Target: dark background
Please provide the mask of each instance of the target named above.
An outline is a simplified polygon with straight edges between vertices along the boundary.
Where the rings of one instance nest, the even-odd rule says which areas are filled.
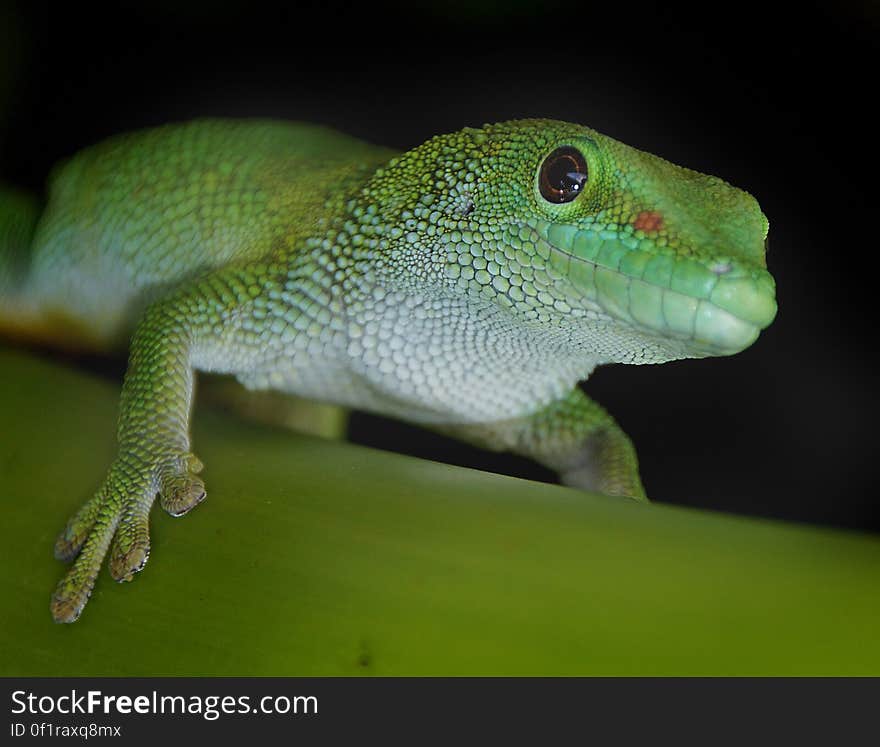
[[[123,130],[205,115],[266,116],[322,122],[370,141],[406,150],[434,134],[491,121],[537,116],[577,121],[680,164],[722,177],[756,195],[771,223],[769,265],[778,282],[779,316],[751,349],[733,358],[678,362],[657,367],[612,366],[598,370],[585,387],[616,416],[638,447],[645,484],[654,500],[880,531],[880,512],[874,466],[878,411],[873,361],[876,344],[876,254],[880,249],[875,141],[880,10],[870,0],[787,4],[745,1],[731,3],[535,2],[455,2],[287,5],[283,8],[250,2],[116,4],[105,8],[80,3],[0,2],[0,176],[39,192],[52,163],[95,141]],[[524,461],[483,453],[400,424],[358,414],[351,425],[354,440],[435,459],[541,479],[553,477]]]

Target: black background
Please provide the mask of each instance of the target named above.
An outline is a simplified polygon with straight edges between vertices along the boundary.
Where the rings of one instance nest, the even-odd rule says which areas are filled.
[[[736,3],[520,2],[516,1],[267,5],[254,2],[93,4],[36,2],[0,3],[0,173],[5,180],[39,191],[53,162],[118,131],[203,115],[268,116],[321,122],[374,142],[406,150],[436,133],[512,118],[542,116],[580,122],[677,163],[722,177],[756,195],[771,222],[769,265],[778,283],[779,316],[751,349],[733,358],[678,362],[657,367],[606,366],[591,377],[586,390],[614,414],[638,446],[646,487],[655,500],[880,531],[874,464],[877,405],[873,359],[877,342],[875,254],[880,250],[875,141],[880,10],[871,0],[824,3]],[[391,421],[358,415],[351,426],[354,440],[440,460],[543,479],[553,477],[524,461],[483,453]]]

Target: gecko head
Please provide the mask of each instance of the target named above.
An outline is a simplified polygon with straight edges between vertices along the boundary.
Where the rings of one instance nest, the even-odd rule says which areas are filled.
[[[512,312],[565,333],[572,342],[596,351],[604,360],[635,363],[732,354],[749,347],[776,315],[775,284],[764,263],[768,221],[751,195],[718,179],[675,165],[581,126],[552,120],[519,120],[438,136],[389,165],[397,172],[392,183],[401,206],[397,225],[416,244],[432,247],[449,284],[494,300]]]

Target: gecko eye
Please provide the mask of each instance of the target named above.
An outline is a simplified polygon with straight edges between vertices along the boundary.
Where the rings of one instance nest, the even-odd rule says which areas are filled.
[[[545,159],[541,167],[539,179],[539,186],[542,197],[549,202],[556,203],[566,203],[576,199],[585,186],[589,176],[586,160],[580,151],[570,146],[565,146],[556,149]]]

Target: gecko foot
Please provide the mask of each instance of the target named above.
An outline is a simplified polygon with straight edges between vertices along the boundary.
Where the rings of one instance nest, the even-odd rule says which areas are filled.
[[[150,554],[149,513],[157,493],[161,494],[162,507],[174,516],[185,514],[205,498],[204,482],[194,474],[202,469],[202,463],[191,454],[186,454],[154,467],[135,467],[121,458],[115,462],[103,486],[71,519],[55,543],[55,556],[63,560],[75,559],[71,568],[58,585],[51,600],[51,612],[56,622],[75,622],[89,598],[103,561],[109,550],[109,572],[116,581],[128,581],[145,566]]]
[[[629,438],[616,425],[613,427],[601,427],[594,430],[559,474],[561,484],[614,496],[628,497],[641,502],[648,502],[639,474],[637,458]]]

